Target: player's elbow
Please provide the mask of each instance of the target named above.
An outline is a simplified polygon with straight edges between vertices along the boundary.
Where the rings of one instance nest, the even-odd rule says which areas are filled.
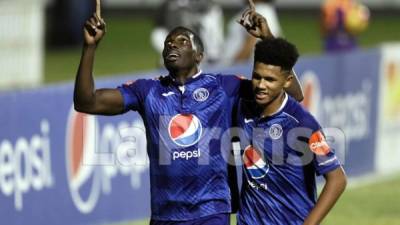
[[[90,114],[93,113],[91,110],[93,108],[90,103],[90,102],[79,100],[81,99],[75,98],[74,99],[74,109],[78,112]]]
[[[74,103],[74,107],[75,111],[83,113],[88,113],[87,107],[86,109],[83,105],[82,105]]]

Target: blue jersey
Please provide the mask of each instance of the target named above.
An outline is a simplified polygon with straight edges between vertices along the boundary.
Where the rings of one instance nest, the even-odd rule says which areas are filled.
[[[294,99],[287,95],[279,111],[271,116],[261,118],[257,116],[254,101],[240,100],[237,121],[241,129],[240,136],[243,153],[243,180],[238,217],[238,224],[257,225],[265,224],[272,225],[302,224],[316,203],[317,195],[315,181],[315,176],[327,173],[339,167],[340,163],[326,141],[320,126],[313,116],[309,113]]]
[[[225,156],[231,146],[221,147],[221,137],[225,135],[232,122],[232,108],[239,98],[239,92],[242,81],[237,76],[204,74],[199,73],[191,78],[183,85],[178,84],[173,78],[169,76],[155,80],[138,80],[131,84],[119,87],[124,99],[125,110],[137,110],[143,119],[146,128],[147,144],[147,150],[150,162],[151,206],[153,220],[170,221],[181,221],[190,220],[215,214],[231,212],[230,193],[227,181],[227,163]]]

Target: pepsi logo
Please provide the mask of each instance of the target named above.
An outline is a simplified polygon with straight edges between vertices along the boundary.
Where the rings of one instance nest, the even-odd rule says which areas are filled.
[[[95,168],[94,166],[85,165],[86,163],[93,164],[95,156],[94,154],[96,146],[97,126],[97,122],[94,116],[92,116],[77,112],[71,109],[68,122],[66,146],[67,172],[69,187],[73,201],[79,210],[84,213],[88,213],[92,211],[96,204],[100,193],[99,190],[100,180],[98,176],[93,176]]]
[[[147,171],[148,167],[146,150],[146,137],[143,122],[138,120],[131,122],[121,120],[118,124],[109,122],[102,125],[97,117],[81,113],[75,111],[73,105],[69,113],[67,125],[66,138],[66,166],[67,178],[69,189],[74,205],[81,213],[86,214],[90,213],[95,209],[101,198],[104,195],[110,196],[119,195],[119,192],[113,192],[113,180],[117,177],[123,176],[129,178],[133,190],[141,187],[141,181],[142,173]],[[144,149],[144,151],[136,150],[134,158],[129,154],[136,149]],[[132,142],[132,137],[135,137],[137,141]]]
[[[252,146],[253,145],[249,145],[244,151],[243,158],[244,165],[246,170],[250,175],[253,179],[259,179],[265,177],[269,170],[269,166],[264,160],[260,151]]]
[[[202,126],[200,121],[195,115],[191,114],[179,114],[174,116],[169,123],[168,129],[169,135],[173,142],[179,146],[184,147],[195,145],[200,140],[202,133]]]

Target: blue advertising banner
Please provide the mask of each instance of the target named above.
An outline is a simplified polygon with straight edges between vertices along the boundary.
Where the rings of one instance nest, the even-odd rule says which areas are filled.
[[[363,175],[373,172],[375,157],[378,98],[380,63],[380,52],[377,50],[372,50],[365,52],[355,52],[344,54],[325,56],[314,58],[304,58],[297,64],[296,71],[300,77],[305,95],[305,99],[303,103],[312,113],[325,129],[333,129],[337,133],[342,133],[343,137],[340,143],[335,144],[342,147],[336,150],[339,155],[348,175],[353,176]]]
[[[12,93],[5,93],[0,96],[0,127],[0,214],[4,224],[100,224],[149,217],[149,192],[148,163],[145,149],[146,141],[143,124],[139,116],[133,112],[120,116],[111,117],[99,116],[90,116],[78,113],[73,110],[72,100],[73,86],[69,84],[36,90]],[[99,86],[115,87],[122,82],[106,82],[99,82]],[[127,131],[132,136],[126,135]],[[131,141],[131,137],[137,138]]]
[[[132,112],[119,116],[91,116],[79,113],[74,110],[72,101],[73,85],[69,83],[31,91],[0,93],[0,216],[5,224],[101,224],[149,218],[150,212],[149,179],[145,129],[141,120],[137,113]],[[378,80],[380,55],[378,50],[341,55],[304,58],[296,65],[296,70],[302,82],[305,94],[304,104],[316,117],[323,127],[334,128],[342,133],[344,138],[335,140],[343,153],[342,160],[349,175],[356,176],[373,172],[374,169],[379,78]],[[133,78],[151,78],[166,72],[154,71],[145,76],[141,75],[125,76],[96,82],[97,87],[115,87]],[[251,76],[252,65],[247,64],[228,68],[209,68],[205,71]]]

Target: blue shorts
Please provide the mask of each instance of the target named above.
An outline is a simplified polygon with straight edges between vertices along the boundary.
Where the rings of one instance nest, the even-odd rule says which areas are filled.
[[[150,225],[230,225],[230,215],[229,213],[226,213],[222,214],[217,214],[208,216],[193,220],[187,221],[162,221],[152,220],[150,221]]]

